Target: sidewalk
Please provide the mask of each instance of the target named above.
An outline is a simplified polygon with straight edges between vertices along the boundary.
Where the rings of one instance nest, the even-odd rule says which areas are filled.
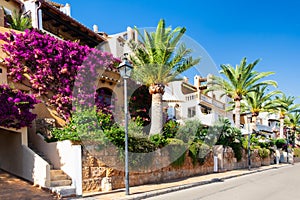
[[[188,188],[220,181],[236,177],[254,173],[261,172],[266,170],[275,169],[283,167],[290,166],[289,164],[278,164],[280,165],[261,166],[263,167],[255,168],[251,169],[250,171],[247,169],[236,170],[199,176],[187,178],[159,184],[152,184],[137,186],[130,187],[130,195],[126,196],[125,193],[125,189],[121,189],[108,192],[102,192],[98,193],[90,194],[81,198],[74,198],[74,199],[97,200],[136,200],[159,195]]]
[[[3,200],[39,200],[43,199],[44,200],[53,200],[57,199],[56,195],[51,193],[48,191],[44,190],[32,185],[32,184],[6,172],[0,169],[0,199]]]

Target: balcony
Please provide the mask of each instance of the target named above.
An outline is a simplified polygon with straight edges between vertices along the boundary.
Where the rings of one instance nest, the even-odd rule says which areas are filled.
[[[204,105],[212,107],[216,107],[220,109],[225,110],[225,103],[223,103],[215,99],[213,99],[213,98],[203,94],[200,94],[200,103],[204,103]]]

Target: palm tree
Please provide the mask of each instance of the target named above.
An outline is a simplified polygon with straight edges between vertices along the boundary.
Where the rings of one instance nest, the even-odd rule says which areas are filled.
[[[25,14],[18,12],[15,10],[14,10],[12,15],[6,12],[4,8],[2,8],[4,12],[5,16],[10,28],[21,31],[23,31],[32,27],[32,25],[30,17]]]
[[[270,80],[260,81],[264,78],[275,73],[273,72],[260,72],[254,71],[254,68],[260,60],[256,60],[252,63],[248,64],[246,58],[242,58],[240,65],[236,65],[235,69],[229,64],[222,64],[220,73],[224,75],[227,78],[225,79],[221,77],[214,76],[211,81],[208,82],[209,87],[206,92],[217,90],[223,92],[223,95],[226,95],[233,99],[235,103],[235,126],[240,129],[240,122],[241,100],[249,93],[256,90],[257,87],[264,85],[272,85],[277,87],[277,82]]]
[[[296,99],[295,97],[291,96],[287,96],[284,94],[281,96],[276,96],[274,102],[275,103],[279,105],[276,110],[274,111],[279,113],[280,123],[280,138],[283,138],[284,120],[287,114],[290,112],[296,111],[300,106],[299,104],[294,104],[294,102]]]
[[[286,118],[285,119],[285,124],[290,128],[291,128],[293,135],[293,141],[295,138],[297,130],[299,130],[300,128],[300,112],[298,111],[294,111],[296,112],[292,112],[288,113]],[[294,140],[293,143],[294,145]]]
[[[145,29],[143,34],[136,28],[135,28],[138,32],[141,39],[141,42],[130,41],[129,46],[132,51],[130,58],[134,66],[133,74],[133,78],[149,87],[149,92],[152,96],[151,117],[151,122],[150,135],[152,134],[161,133],[163,125],[163,118],[162,97],[164,93],[164,89],[165,85],[174,80],[183,72],[193,66],[199,63],[200,59],[193,59],[190,55],[192,51],[185,46],[185,44],[180,42],[180,41],[186,30],[186,28],[177,27],[173,30],[169,27],[165,28],[165,22],[162,18],[158,24],[155,32],[147,32]]]
[[[282,92],[277,90],[269,92],[269,93],[265,90],[268,90],[268,85],[262,85],[264,86],[256,87],[254,91],[250,92],[246,95],[246,106],[248,109],[252,114],[252,121],[254,124],[255,125],[257,120],[257,116],[258,116],[260,112],[268,112],[277,108],[278,104],[275,103],[272,98],[273,96],[278,94],[282,94]]]

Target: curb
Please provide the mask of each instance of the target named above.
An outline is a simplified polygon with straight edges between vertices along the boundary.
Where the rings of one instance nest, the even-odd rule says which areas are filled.
[[[229,179],[239,177],[256,173],[266,171],[273,169],[277,169],[289,166],[291,165],[286,164],[288,165],[281,165],[268,168],[264,169],[253,169],[253,171],[246,171],[243,173],[235,175],[232,175],[226,176],[222,178],[214,178],[210,180],[203,181],[187,184],[182,185],[180,186],[176,186],[168,188],[149,192],[145,192],[141,194],[135,194],[130,196],[117,198],[113,200],[140,200],[146,198],[148,198],[161,195],[168,193],[182,190],[203,185],[219,182],[222,182]]]

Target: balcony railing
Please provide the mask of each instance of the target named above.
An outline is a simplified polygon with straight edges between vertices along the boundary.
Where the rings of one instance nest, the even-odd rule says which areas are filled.
[[[202,94],[200,94],[200,102],[202,101],[212,105],[212,106],[216,106],[217,108],[225,110],[225,103],[223,103],[206,95]]]

